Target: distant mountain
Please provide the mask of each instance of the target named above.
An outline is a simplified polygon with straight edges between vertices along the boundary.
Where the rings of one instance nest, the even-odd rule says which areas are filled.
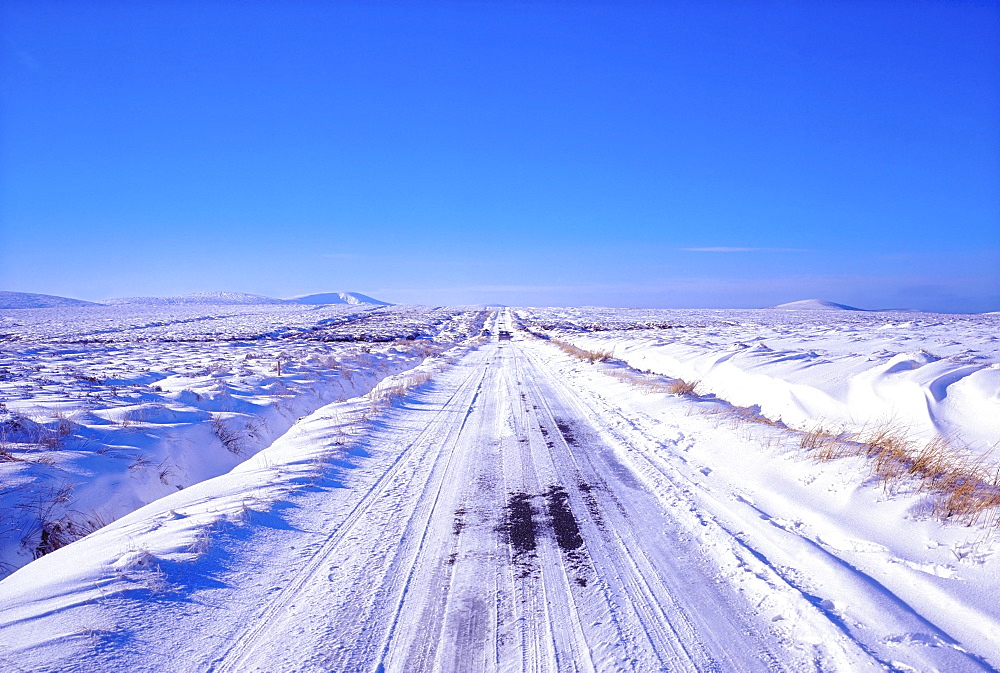
[[[131,297],[111,299],[104,302],[111,305],[151,305],[155,306],[166,305],[246,305],[283,304],[287,301],[259,295],[235,292],[202,292],[185,295],[164,297]]]
[[[187,295],[163,297],[130,297],[111,299],[104,303],[111,305],[144,305],[155,306],[178,305],[259,305],[292,304],[317,305],[342,304],[359,305],[363,304],[382,305],[390,304],[358,293],[346,292],[315,294],[286,299],[280,299],[254,294],[234,292],[201,292]]]
[[[55,307],[78,306],[98,306],[98,303],[57,296],[42,294],[5,291],[0,291],[0,309],[50,308]]]
[[[381,301],[359,293],[349,292],[335,292],[333,293],[325,293],[306,295],[293,298],[286,300],[293,303],[312,305],[347,304],[360,305],[358,304],[391,305],[387,302]]]
[[[767,307],[771,309],[794,310],[822,310],[867,311],[864,309],[818,299],[808,299],[780,304],[775,306]]]

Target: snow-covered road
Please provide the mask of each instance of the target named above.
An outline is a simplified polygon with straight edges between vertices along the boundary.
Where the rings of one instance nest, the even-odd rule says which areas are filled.
[[[706,492],[652,451],[653,431],[568,373],[575,365],[544,342],[518,339],[483,343],[415,392],[376,416],[368,432],[323,464],[268,513],[249,508],[244,523],[215,529],[193,562],[153,561],[154,580],[135,581],[135,564],[118,574],[134,584],[94,599],[60,602],[66,584],[45,586],[46,570],[75,562],[108,568],[127,539],[134,552],[159,519],[184,518],[184,506],[210,501],[213,480],[143,509],[90,537],[38,560],[0,585],[17,608],[0,608],[0,640],[15,644],[1,662],[9,670],[106,671],[614,671],[993,670],[981,655],[971,654],[918,611],[845,561],[799,539],[782,538],[764,513],[728,493]],[[321,408],[284,439],[294,445],[345,445],[331,428],[337,417]],[[813,571],[816,585],[856,592],[832,601],[805,591]],[[801,560],[798,582],[782,564],[789,555]]]
[[[256,618],[222,647],[213,670],[496,670],[764,670],[778,658],[774,639],[757,623],[745,601],[714,581],[715,570],[673,523],[668,513],[597,437],[579,404],[515,343],[489,345],[467,357],[420,405],[404,411],[374,443],[399,445],[398,460],[348,506],[339,502],[327,535],[304,564],[289,550],[281,566],[300,566]]]

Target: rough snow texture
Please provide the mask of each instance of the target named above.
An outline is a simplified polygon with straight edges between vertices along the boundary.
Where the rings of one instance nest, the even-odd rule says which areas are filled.
[[[714,394],[738,406],[756,407],[766,416],[802,430],[819,426],[853,431],[887,425],[922,441],[940,435],[985,454],[1000,442],[1000,320],[994,315],[947,315],[914,313],[821,311],[674,311],[575,309],[519,310],[518,315],[541,332],[591,350],[608,351],[635,368],[699,383],[699,392]]]
[[[373,313],[345,307],[324,308],[295,306],[127,307],[123,306],[0,312],[0,578],[42,555],[158,498],[228,471],[287,431],[298,418],[332,401],[364,395],[386,377],[418,365],[426,357],[477,332],[483,319],[477,311],[378,310]]]
[[[133,304],[155,306],[184,305],[256,305],[279,304],[284,303],[284,300],[253,294],[234,292],[202,292],[184,295],[163,297],[128,297],[108,299],[102,303],[109,305],[128,305]]]

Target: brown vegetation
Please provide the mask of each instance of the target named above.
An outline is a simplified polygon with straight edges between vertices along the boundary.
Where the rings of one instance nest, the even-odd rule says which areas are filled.
[[[555,344],[560,350],[569,355],[576,358],[587,361],[592,364],[596,362],[603,362],[612,358],[612,353],[609,351],[596,351],[586,350],[569,343],[555,339],[550,339],[550,343]]]
[[[803,434],[800,441],[800,448],[808,450],[811,457],[820,462],[852,456],[868,457],[871,476],[887,491],[893,491],[908,483],[916,482],[918,492],[933,495],[931,512],[940,518],[957,520],[969,525],[984,522],[991,527],[1000,526],[1000,466],[991,460],[988,453],[975,453],[939,435],[924,444],[910,439],[911,434],[889,422],[857,433],[837,433],[817,427]]]

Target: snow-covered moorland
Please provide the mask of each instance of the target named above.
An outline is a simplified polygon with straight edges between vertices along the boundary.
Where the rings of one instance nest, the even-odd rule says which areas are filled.
[[[1000,440],[1000,316],[925,314],[913,312],[861,312],[823,307],[812,310],[793,310],[798,307],[757,310],[727,311],[598,309],[533,309],[516,311],[526,325],[589,350],[604,351],[638,369],[696,382],[700,393],[711,393],[738,406],[757,407],[762,415],[800,429],[858,430],[886,425],[917,439],[928,440],[939,435],[979,453],[989,453]]]
[[[213,305],[138,305],[90,306],[0,311],[0,577],[160,497],[229,471],[286,432],[298,418],[328,403],[366,394],[385,378],[419,365],[424,359],[477,332],[483,320],[478,311],[359,306]]]
[[[9,670],[150,671],[494,670],[990,671],[1000,666],[997,461],[1000,415],[998,317],[850,311],[837,308],[710,311],[281,306],[68,307],[0,312],[5,441],[2,463],[7,563],[18,570],[0,582],[0,665]],[[102,524],[103,507],[114,522],[64,547],[61,543]]]

